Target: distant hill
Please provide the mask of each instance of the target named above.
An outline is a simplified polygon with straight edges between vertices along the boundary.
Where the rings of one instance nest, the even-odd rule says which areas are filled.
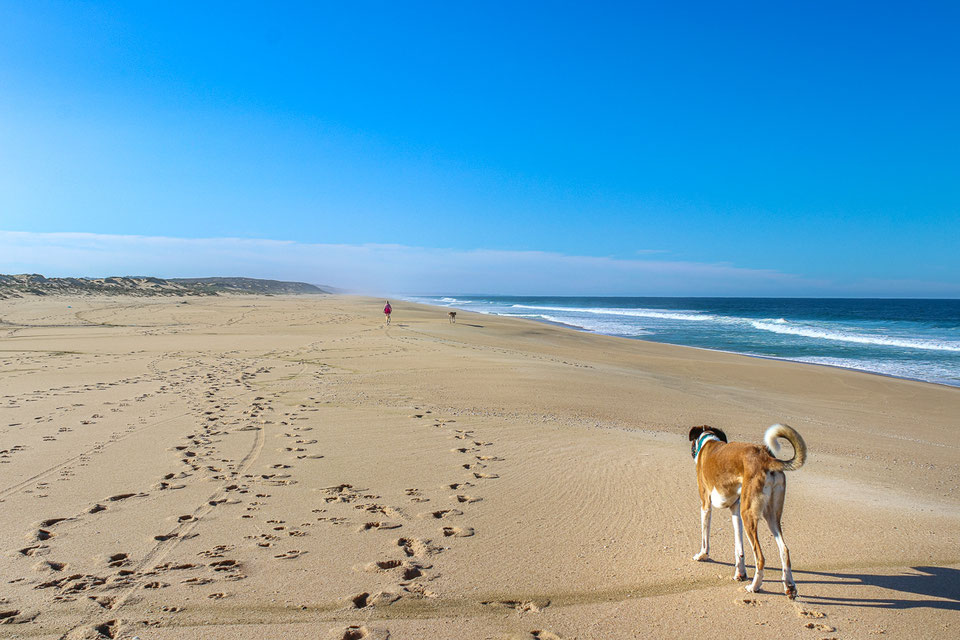
[[[294,295],[309,294],[325,294],[329,291],[307,283],[244,278],[217,277],[164,279],[145,276],[132,276],[97,278],[47,278],[38,274],[0,275],[0,298],[19,297],[26,295],[120,295],[143,296],[200,296],[226,294]]]
[[[272,294],[324,294],[330,292],[314,285],[301,282],[293,282],[237,277],[209,277],[207,278],[177,278],[169,279],[169,282],[194,287],[208,288],[215,292],[226,292]]]

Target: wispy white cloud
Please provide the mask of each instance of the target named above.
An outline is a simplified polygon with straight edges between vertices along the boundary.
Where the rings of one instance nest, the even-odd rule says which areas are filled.
[[[45,233],[0,231],[0,273],[35,272],[50,276],[153,275],[163,277],[242,276],[305,281],[373,293],[466,293],[602,295],[823,295],[857,294],[856,285],[845,287],[832,282],[814,280],[770,269],[750,269],[729,265],[670,260],[614,258],[570,255],[541,251],[466,250],[377,244],[329,244],[242,238],[184,238],[83,233]],[[875,282],[860,295],[881,294],[883,283]],[[907,295],[902,292],[889,292],[884,295]]]

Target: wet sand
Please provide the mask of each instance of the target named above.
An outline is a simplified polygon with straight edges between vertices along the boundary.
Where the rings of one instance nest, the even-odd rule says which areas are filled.
[[[179,299],[39,297],[0,301],[0,627],[0,637],[49,638],[508,638],[517,639],[725,637],[780,638],[945,638],[960,634],[960,390],[849,371],[601,336],[528,321],[460,312],[451,325],[444,309],[397,302],[391,327],[382,325],[382,301],[347,296],[237,297]],[[775,543],[763,525],[760,536],[768,561],[763,593],[749,594],[733,580],[733,534],[726,511],[714,512],[710,562],[691,561],[699,546],[699,505],[687,431],[693,425],[712,424],[736,440],[760,442],[766,426],[789,423],[804,436],[811,452],[805,468],[790,474],[783,523],[800,595],[794,602],[783,596]]]

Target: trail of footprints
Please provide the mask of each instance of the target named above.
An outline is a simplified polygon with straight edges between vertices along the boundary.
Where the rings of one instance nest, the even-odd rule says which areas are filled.
[[[819,632],[832,633],[837,631],[837,628],[827,623],[827,614],[821,611],[813,609],[808,609],[799,601],[803,598],[799,598],[791,602],[795,609],[797,616],[800,620],[802,628]],[[749,608],[760,607],[771,603],[755,598],[739,597],[734,600],[735,605]],[[827,636],[822,640],[837,640],[832,636]]]
[[[263,552],[278,561],[296,560],[308,552],[295,541],[309,535],[309,529],[316,523],[311,520],[293,523],[277,518],[265,518],[261,513],[269,508],[274,492],[296,485],[298,481],[292,477],[291,469],[301,464],[310,464],[325,457],[317,452],[318,440],[308,435],[315,427],[300,423],[310,418],[304,414],[317,410],[306,404],[299,405],[270,421],[281,428],[274,438],[280,442],[276,445],[276,452],[284,456],[286,461],[273,463],[259,473],[248,473],[241,476],[242,483],[228,487],[247,497],[240,519],[254,522],[259,532],[245,535],[244,539],[255,549]],[[316,397],[309,397],[311,401],[316,401]]]
[[[439,597],[431,585],[440,575],[435,573],[432,558],[446,550],[458,540],[477,536],[476,529],[461,522],[467,517],[470,506],[481,501],[482,483],[500,477],[491,467],[504,459],[487,452],[494,443],[480,439],[474,430],[459,428],[455,420],[435,417],[430,410],[416,407],[411,419],[426,422],[434,428],[447,431],[452,445],[451,479],[436,490],[430,491],[416,487],[405,488],[404,495],[413,511],[436,505],[411,517],[406,507],[379,504],[380,496],[369,489],[343,484],[326,487],[319,490],[323,497],[324,507],[315,509],[319,521],[336,526],[343,526],[355,521],[358,512],[367,518],[354,525],[358,534],[397,529],[407,526],[423,530],[423,523],[434,528],[435,535],[427,537],[404,535],[386,540],[381,557],[353,568],[358,574],[373,576],[376,587],[348,595],[344,600],[346,609],[365,610],[372,607],[386,607],[406,598],[419,599]],[[343,629],[331,630],[331,639],[387,637],[390,632],[356,625]],[[516,610],[537,611],[534,607],[523,608],[526,603],[516,605]],[[490,604],[504,607],[513,605],[499,602]]]
[[[108,610],[119,607],[134,590],[162,590],[174,582],[199,587],[216,583],[242,580],[246,578],[240,561],[227,557],[234,545],[219,545],[201,552],[197,562],[163,562],[164,550],[180,540],[195,537],[190,531],[208,511],[223,505],[242,504],[241,496],[249,492],[248,486],[267,482],[277,474],[241,473],[239,461],[223,458],[216,446],[230,433],[259,430],[271,421],[265,418],[272,410],[272,400],[262,396],[255,397],[241,412],[239,401],[224,392],[235,393],[237,389],[251,391],[250,381],[258,375],[271,372],[269,368],[250,369],[243,361],[238,366],[225,363],[204,377],[207,384],[200,397],[189,403],[198,418],[199,428],[184,438],[184,444],[173,446],[183,468],[167,473],[146,491],[131,491],[110,496],[89,504],[73,514],[45,519],[35,524],[27,536],[28,544],[15,550],[16,555],[34,561],[33,569],[42,576],[36,580],[17,578],[8,584],[22,583],[35,590],[49,591],[51,604],[72,602],[85,598]],[[123,551],[106,554],[93,563],[83,560],[84,571],[71,571],[70,563],[57,558],[57,539],[105,511],[150,497],[152,493],[180,489],[197,480],[219,481],[219,488],[209,500],[192,511],[175,516],[153,538],[154,548],[139,559]],[[0,622],[9,624],[33,620],[39,613],[24,613],[12,608],[8,616],[3,605],[0,609]],[[195,369],[182,377],[187,392],[194,383],[197,374]],[[296,558],[302,552],[286,549],[277,558]],[[215,591],[206,596],[212,599],[228,597],[227,592]],[[162,612],[173,614],[183,609],[165,605]],[[38,482],[35,489],[44,491],[50,483]],[[81,456],[78,464],[83,465],[88,456]]]
[[[297,483],[290,473],[294,466],[323,459],[311,434],[311,415],[321,403],[315,396],[281,414],[273,405],[282,394],[262,391],[257,396],[251,383],[258,375],[270,373],[271,367],[252,367],[250,362],[224,354],[211,363],[198,358],[163,371],[156,360],[149,365],[150,374],[118,381],[50,390],[53,395],[92,392],[118,384],[161,383],[158,387],[115,403],[97,403],[115,414],[148,399],[171,394],[185,398],[197,427],[171,448],[179,465],[148,486],[91,502],[76,513],[41,520],[29,531],[27,544],[16,550],[17,555],[32,561],[41,578],[26,585],[51,594],[50,603],[72,602],[85,598],[107,611],[120,607],[133,591],[156,592],[177,583],[200,588],[246,579],[242,563],[230,557],[236,544],[220,544],[200,552],[194,562],[164,562],[165,549],[196,535],[191,530],[210,510],[233,505],[239,509],[238,518],[256,524],[257,531],[232,542],[251,545],[278,562],[293,561],[307,553],[295,540],[309,535],[312,525],[349,526],[358,535],[384,536],[383,556],[354,568],[359,576],[369,576],[376,587],[344,596],[347,611],[388,606],[403,598],[435,598],[433,557],[478,532],[465,524],[471,506],[482,500],[482,485],[499,477],[494,467],[504,459],[490,452],[494,443],[482,439],[471,429],[460,428],[455,420],[436,418],[431,411],[416,407],[411,419],[447,432],[451,442],[451,479],[438,489],[406,488],[406,506],[382,504],[378,492],[345,484],[318,489],[322,501],[302,523],[264,517],[274,493]],[[120,549],[102,556],[93,567],[86,561],[83,571],[71,571],[70,563],[57,557],[57,539],[98,514],[167,492],[180,490],[197,481],[214,482],[219,488],[207,503],[173,518],[153,536],[153,550],[138,558]],[[273,437],[269,443],[282,457],[268,466],[246,466],[219,453],[219,444],[232,433],[261,431],[270,424]],[[78,458],[75,464],[82,467],[114,440],[147,424],[153,413],[141,412],[140,420]],[[336,638],[386,638],[390,633],[357,625],[331,632]],[[16,623],[34,619],[39,614],[19,611],[3,602],[0,607],[0,623]],[[550,603],[500,601],[482,604],[535,612]],[[122,624],[115,619],[98,624],[97,633],[113,638]],[[35,400],[38,393],[3,398],[11,409]],[[14,445],[0,451],[1,463],[25,449],[24,445]],[[52,486],[43,478],[28,490],[44,497]],[[205,594],[211,601],[230,597],[230,592],[221,588]],[[57,408],[62,415],[83,410],[83,402]],[[419,537],[403,533],[403,526],[435,532]],[[74,475],[71,464],[57,470],[59,482]],[[184,609],[168,604],[158,607],[163,614],[175,615]],[[104,416],[93,412],[79,424],[91,424]],[[57,413],[37,418],[37,422],[58,422]],[[75,427],[59,426],[58,434],[67,434]]]
[[[151,398],[157,400],[170,395],[179,397],[189,392],[200,378],[206,364],[197,359],[192,359],[181,365],[162,371],[159,365],[161,358],[147,363],[148,373],[111,381],[79,385],[69,385],[24,393],[19,396],[2,396],[8,403],[0,408],[20,408],[21,404],[54,398],[69,394],[85,394],[84,399],[112,414],[122,414],[130,408]],[[57,470],[57,482],[67,481],[75,474],[75,468],[87,466],[92,456],[103,452],[107,446],[151,425],[149,418],[156,417],[156,410],[138,408],[139,417],[136,424],[130,424],[117,430],[105,440],[95,443],[75,460],[41,472],[41,476]],[[97,423],[105,417],[100,412],[84,417],[75,415],[84,412],[85,403],[73,403],[57,407],[51,413],[33,417],[33,424],[72,422],[73,426],[58,426],[56,433],[42,434],[41,443],[54,442],[58,437]],[[161,385],[117,401],[98,401],[89,397],[91,393],[107,390],[114,386]],[[14,454],[28,449],[27,445],[19,444],[0,451],[0,464],[9,463]],[[248,380],[257,374],[245,370],[233,381],[223,385],[250,388]],[[46,483],[40,483],[33,489],[27,489],[24,493],[34,493],[37,498],[47,497]],[[24,426],[23,422],[8,423],[2,434],[18,433]],[[217,371],[225,378],[237,375],[236,371],[222,365]],[[0,497],[19,489],[15,486],[0,489]],[[107,357],[94,354],[93,359]],[[207,372],[207,380],[213,375]]]

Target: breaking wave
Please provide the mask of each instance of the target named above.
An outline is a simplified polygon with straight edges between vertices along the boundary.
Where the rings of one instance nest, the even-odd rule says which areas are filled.
[[[754,328],[775,333],[811,338],[861,344],[939,351],[960,352],[960,343],[916,338],[905,338],[885,336],[876,336],[807,327],[793,326],[786,322],[781,323],[768,321],[751,321],[750,323]]]
[[[515,308],[576,313],[588,313],[592,314],[665,319],[693,321],[715,321],[719,319],[717,316],[692,312],[686,313],[671,312],[647,309],[590,308],[560,307],[514,304],[511,308]]]

